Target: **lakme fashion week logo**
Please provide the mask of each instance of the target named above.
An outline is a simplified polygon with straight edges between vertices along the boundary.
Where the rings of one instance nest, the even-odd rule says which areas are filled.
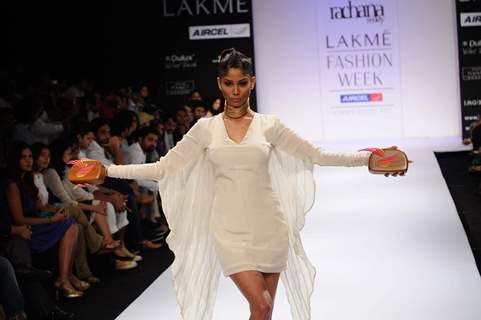
[[[237,14],[244,14],[249,12],[247,0],[184,0],[178,1],[166,0],[162,0],[162,13],[164,17],[191,16],[214,15]]]
[[[466,27],[481,26],[481,12],[471,12],[469,13],[460,13],[460,19],[461,27]]]
[[[180,69],[193,68],[197,67],[197,62],[196,55],[194,54],[173,54],[165,56],[164,63],[164,68],[167,69]]]
[[[189,26],[189,39],[192,40],[221,39],[226,38],[239,38],[250,37],[250,27],[249,23],[244,23],[240,24],[215,25],[199,26]]]
[[[351,1],[348,1],[348,4],[346,6],[342,6],[330,7],[330,19],[333,20],[359,19],[363,18],[369,23],[375,23],[384,21],[384,6],[377,4],[367,4],[353,5]]]

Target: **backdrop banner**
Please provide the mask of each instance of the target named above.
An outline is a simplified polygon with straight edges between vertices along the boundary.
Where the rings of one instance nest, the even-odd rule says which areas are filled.
[[[471,123],[478,119],[481,112],[481,1],[471,0],[456,0],[457,23],[458,37],[459,64],[461,108],[463,131],[463,138],[468,137]]]
[[[186,96],[192,89],[199,89],[207,104],[220,94],[216,81],[218,56],[223,49],[233,47],[253,58],[254,54],[252,22],[252,11],[251,0],[161,0],[161,37],[169,46],[162,46],[162,56],[158,58],[163,60],[161,73],[163,79],[160,100],[166,103],[165,107],[172,110],[181,106],[185,101]]]
[[[395,137],[402,136],[402,125],[400,73],[398,34],[397,0],[356,0],[350,1],[326,0],[318,1],[319,25],[319,43],[321,90],[321,98],[324,136],[328,139],[333,138],[356,138]]]

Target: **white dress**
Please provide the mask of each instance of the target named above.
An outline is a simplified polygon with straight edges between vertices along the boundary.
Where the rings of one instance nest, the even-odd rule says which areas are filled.
[[[199,120],[176,146],[156,163],[142,165],[108,166],[108,176],[135,179],[153,179],[158,181],[165,212],[172,231],[167,240],[176,257],[173,267],[174,285],[184,319],[212,319],[219,270],[226,276],[242,271],[281,272],[291,306],[293,319],[310,319],[309,299],[312,292],[315,271],[305,255],[300,239],[299,232],[304,223],[304,216],[313,204],[314,184],[312,178],[312,164],[328,165],[358,166],[367,164],[369,152],[337,153],[323,151],[302,139],[273,116],[255,113],[244,138],[238,144],[229,138],[221,115]]]

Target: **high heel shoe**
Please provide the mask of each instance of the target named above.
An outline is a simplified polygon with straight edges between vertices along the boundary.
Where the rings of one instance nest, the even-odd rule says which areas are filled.
[[[83,292],[75,290],[70,284],[67,280],[58,280],[56,281],[55,281],[54,285],[56,289],[55,296],[56,294],[56,300],[58,301],[60,300],[60,296],[61,294],[63,298],[73,299],[74,298],[79,298],[83,296]]]
[[[83,291],[85,291],[91,287],[90,283],[81,280],[74,276],[71,276],[70,279],[69,279],[74,288],[82,292]]]

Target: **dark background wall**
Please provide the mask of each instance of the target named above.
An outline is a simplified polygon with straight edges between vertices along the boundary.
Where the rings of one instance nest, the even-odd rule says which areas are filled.
[[[165,0],[147,1],[114,1],[110,0],[94,1],[13,1],[4,5],[1,16],[4,34],[7,44],[2,51],[6,52],[6,59],[1,63],[3,71],[8,70],[27,76],[34,77],[46,72],[53,79],[73,79],[88,78],[94,80],[96,84],[110,87],[148,83],[157,98],[166,102],[178,104],[181,98],[166,95],[165,82],[181,75],[181,80],[192,75],[197,78],[202,75],[206,81],[196,81],[196,85],[207,95],[216,95],[215,76],[215,65],[212,61],[222,48],[233,46],[253,57],[253,38],[205,40],[189,41],[187,29],[189,25],[208,25],[249,22],[252,28],[251,2],[244,0],[221,0],[220,3],[231,3],[234,8],[233,12],[213,13],[213,0],[205,1],[209,14],[204,11],[190,15],[187,10],[181,10],[179,14],[165,16],[164,12],[177,13],[182,1],[176,0]],[[196,55],[197,68],[193,69],[165,71],[164,67],[166,55],[175,54],[179,55],[192,53]],[[235,9],[238,3],[249,10],[240,14]],[[189,0],[192,9],[197,1]]]

